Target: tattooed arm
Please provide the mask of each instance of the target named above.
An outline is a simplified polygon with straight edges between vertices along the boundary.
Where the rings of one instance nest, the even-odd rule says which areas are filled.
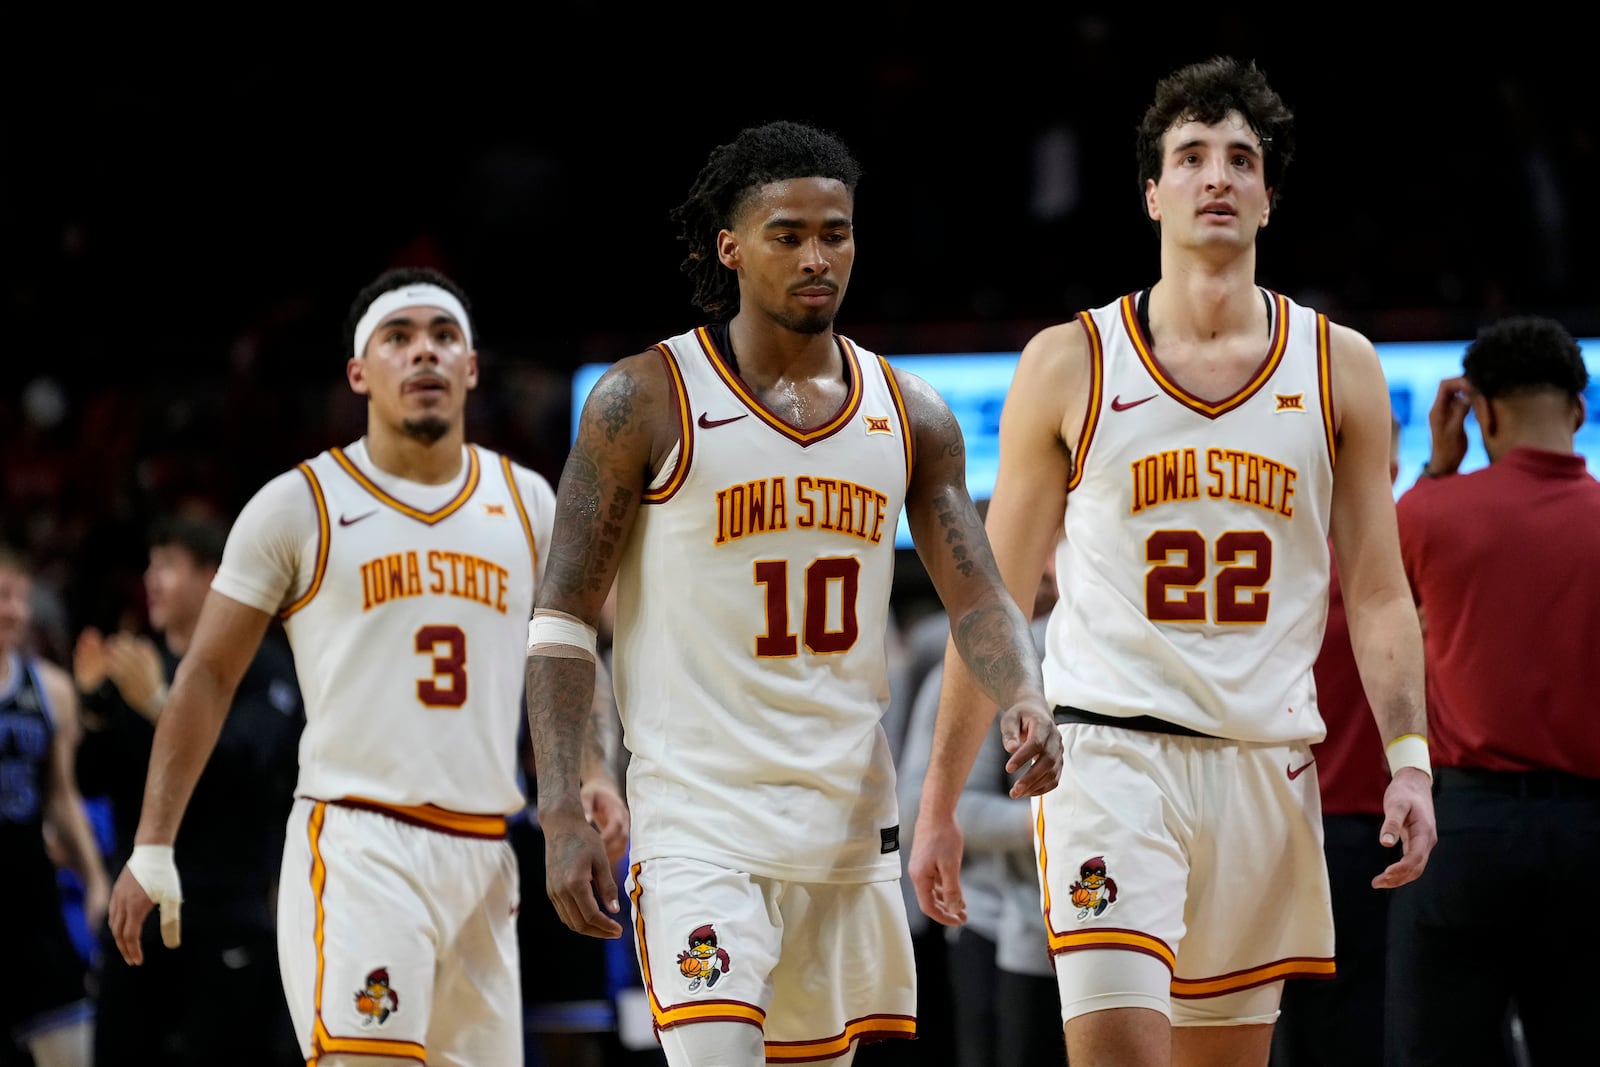
[[[962,485],[963,447],[959,432],[943,428],[936,416],[918,433],[917,466],[930,465],[935,484],[924,491],[934,494],[925,534],[911,521],[924,562],[934,578],[951,619],[932,754],[922,790],[909,868],[922,911],[944,925],[960,925],[966,918],[958,880],[963,843],[954,813],[962,788],[998,703],[1012,773],[1033,759],[1033,767],[1012,786],[1013,797],[1039,795],[1054,787],[1061,771],[1062,743],[1044,696],[1039,661],[1027,622],[1049,552],[1059,540],[1071,457],[1061,433],[1072,377],[1064,369],[1083,364],[1084,352],[1072,350],[1083,329],[1071,324],[1042,332],[1023,352],[1002,416],[1000,463],[984,529],[966,495],[937,487],[942,481]],[[1026,667],[1028,688],[1015,678]]]
[[[597,382],[582,409],[578,433],[559,480],[554,528],[547,570],[536,601],[536,611],[554,611],[595,629],[632,529],[643,490],[677,440],[672,393],[661,354],[652,350],[617,361]],[[613,914],[618,911],[616,884],[601,836],[585,816],[580,780],[591,744],[590,731],[596,679],[595,660],[575,654],[571,645],[542,645],[530,650],[527,662],[526,697],[538,787],[537,808],[546,839],[547,893],[564,923],[578,933],[613,938],[621,936],[621,927],[598,907],[597,896]]]

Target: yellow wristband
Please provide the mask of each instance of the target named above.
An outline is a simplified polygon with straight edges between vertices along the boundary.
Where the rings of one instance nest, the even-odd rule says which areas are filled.
[[[1386,754],[1391,777],[1401,768],[1410,767],[1419,769],[1432,778],[1432,774],[1428,743],[1425,737],[1417,734],[1405,734],[1390,742],[1386,748]]]

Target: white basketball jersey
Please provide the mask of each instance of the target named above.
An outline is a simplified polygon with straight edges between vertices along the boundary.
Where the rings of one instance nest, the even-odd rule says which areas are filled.
[[[764,876],[803,881],[863,881],[899,877],[894,765],[880,720],[889,696],[885,646],[896,530],[910,471],[912,443],[902,400],[886,362],[839,337],[851,393],[836,415],[813,430],[797,429],[766,408],[729,368],[706,328],[658,344],[676,388],[682,432],[678,451],[646,494],[618,573],[615,686],[631,759],[628,775],[633,861],[672,855],[695,857]]]
[[[517,738],[522,719],[526,636],[538,567],[535,529],[549,530],[550,515],[535,512],[517,489],[517,478],[532,476],[490,450],[468,446],[465,480],[440,505],[424,511],[396,495],[406,488],[361,467],[346,450],[332,449],[297,467],[316,504],[320,531],[309,587],[282,612],[306,706],[297,795],[311,798],[368,800],[389,809],[428,806],[449,812],[498,816],[516,812],[526,804],[517,779]]]
[[[1220,401],[1204,401],[1180,387],[1159,364],[1137,316],[1137,293],[1079,316],[1091,345],[1092,388],[1057,557],[1059,597],[1047,631],[1044,679],[1051,703],[1109,716],[1150,715],[1206,734],[1248,741],[1322,739],[1312,671],[1326,620],[1330,565],[1327,539],[1335,447],[1326,317],[1269,292],[1273,324],[1266,358],[1241,391]]]

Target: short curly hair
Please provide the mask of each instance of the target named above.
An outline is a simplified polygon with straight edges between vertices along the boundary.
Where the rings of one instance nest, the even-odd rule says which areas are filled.
[[[694,282],[693,303],[716,320],[725,322],[739,310],[737,275],[723,266],[716,252],[716,238],[722,229],[732,229],[754,192],[763,185],[795,178],[820,177],[836,179],[846,186],[853,200],[862,169],[838,135],[800,122],[780,120],[745,128],[731,142],[714,147],[692,185],[687,199],[671,211],[670,218],[680,226],[679,239],[687,245],[688,252],[679,269]]]
[[[1463,373],[1472,388],[1486,398],[1495,398],[1526,391],[1555,390],[1575,395],[1585,391],[1589,377],[1580,346],[1562,324],[1545,316],[1519,315],[1504,318],[1481,328],[1463,357]]]
[[[1254,62],[1246,63],[1231,57],[1218,56],[1182,67],[1161,80],[1137,130],[1138,186],[1142,203],[1148,181],[1159,180],[1163,167],[1165,134],[1175,126],[1192,121],[1212,125],[1223,121],[1230,112],[1237,111],[1262,143],[1264,179],[1276,206],[1294,150],[1294,115]]]

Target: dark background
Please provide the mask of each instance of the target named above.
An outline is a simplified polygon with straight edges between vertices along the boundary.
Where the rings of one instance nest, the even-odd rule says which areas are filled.
[[[567,372],[579,362],[616,359],[699,322],[669,217],[710,149],[749,123],[784,116],[837,130],[865,165],[857,202],[858,262],[838,328],[883,353],[1017,350],[1035,329],[1154,280],[1158,253],[1137,188],[1132,134],[1157,78],[1177,65],[1223,52],[1257,60],[1298,116],[1299,149],[1260,247],[1259,280],[1383,341],[1469,338],[1483,321],[1519,310],[1557,315],[1580,337],[1600,334],[1597,106],[1591,63],[1574,28],[1524,17],[1521,26],[1402,19],[1320,22],[1287,8],[1261,9],[1269,18],[1141,10],[1105,15],[1050,14],[1002,5],[950,10],[915,4],[674,10],[649,18],[618,8],[553,4],[488,19],[461,8],[382,14],[377,26],[333,40],[325,20],[99,26],[96,38],[16,32],[0,85],[0,284],[7,328],[3,399],[4,537],[35,552],[72,625],[108,624],[136,594],[144,523],[171,507],[207,506],[231,515],[268,476],[361,432],[364,413],[344,384],[341,324],[353,293],[387,265],[430,262],[458,278],[473,298],[484,371],[468,433],[556,478],[568,436]]]

